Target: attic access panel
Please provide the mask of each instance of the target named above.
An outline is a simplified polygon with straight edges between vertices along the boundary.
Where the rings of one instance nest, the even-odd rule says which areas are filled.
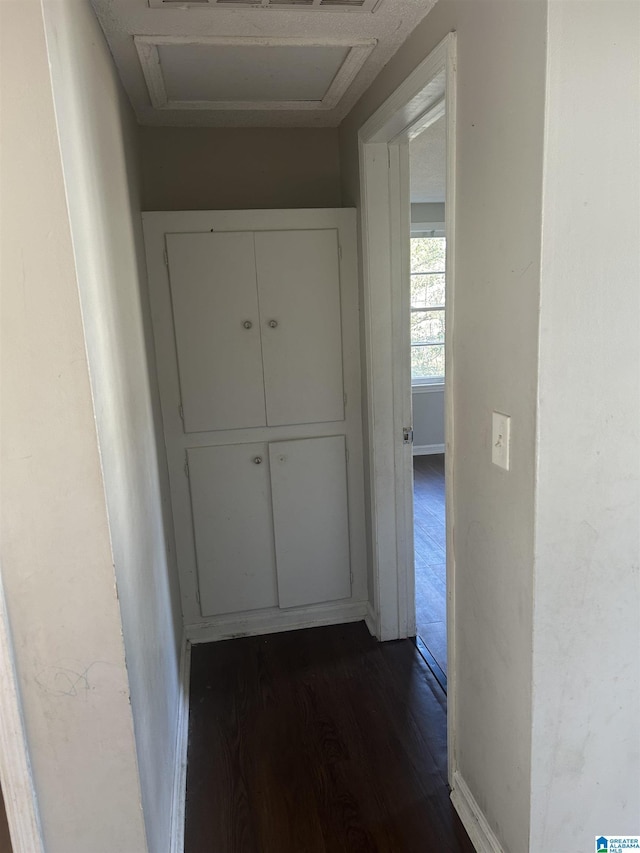
[[[228,9],[233,8],[246,9],[250,8],[263,9],[304,11],[302,10],[319,11],[374,12],[382,0],[185,0],[147,0],[150,8],[174,8],[178,9],[207,7]]]
[[[202,110],[332,109],[342,97],[376,44],[376,40],[254,38],[169,36],[136,36],[134,40],[153,106],[157,109]]]
[[[204,102],[229,101],[321,101],[350,50],[342,46],[324,47],[282,46],[262,47],[218,45],[214,49],[205,45],[163,45],[157,47],[169,101],[200,101]],[[299,68],[299,74],[292,73],[291,68]]]

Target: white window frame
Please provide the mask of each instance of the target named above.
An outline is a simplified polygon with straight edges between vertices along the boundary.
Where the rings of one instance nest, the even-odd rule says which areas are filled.
[[[445,227],[445,222],[412,222],[410,234],[411,238],[420,237],[441,237],[446,238]],[[412,377],[411,382],[412,393],[418,393],[439,390],[444,388],[446,377],[427,377],[416,379]],[[446,313],[446,303],[444,309]]]

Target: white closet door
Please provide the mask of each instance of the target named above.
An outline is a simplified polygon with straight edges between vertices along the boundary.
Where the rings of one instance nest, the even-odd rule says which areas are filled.
[[[273,443],[269,445],[279,604],[283,608],[341,599],[351,596],[345,442],[344,435]]]
[[[278,606],[273,534],[268,449],[265,443],[193,448],[188,450],[188,459],[201,611],[204,616]]]
[[[261,426],[266,425],[253,233],[222,233],[170,234],[166,237],[177,354],[185,432],[193,432]]]
[[[344,401],[341,333],[340,288],[337,230],[315,230],[256,232],[255,241],[260,307],[267,418],[268,426],[290,424],[313,423],[344,420]]]

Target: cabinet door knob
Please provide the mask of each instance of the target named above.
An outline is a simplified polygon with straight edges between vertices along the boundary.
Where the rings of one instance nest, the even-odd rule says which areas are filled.
[[[255,464],[261,464],[263,460],[262,461],[262,457],[258,456],[256,456],[253,461],[254,461]]]
[[[248,330],[251,329],[253,324],[252,323],[250,320],[245,320],[242,325],[243,325],[244,328]]]
[[[278,322],[277,321],[272,319],[272,320],[269,321],[268,324],[270,328],[275,328],[278,326]]]

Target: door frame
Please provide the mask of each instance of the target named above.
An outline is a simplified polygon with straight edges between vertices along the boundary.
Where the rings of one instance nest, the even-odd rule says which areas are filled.
[[[14,853],[44,853],[37,800],[33,779],[20,697],[10,628],[1,573],[0,571],[0,779],[11,840]]]
[[[455,469],[454,436],[454,367],[453,363],[455,256],[456,33],[450,33],[361,127],[358,134],[360,172],[365,344],[371,512],[373,595],[369,623],[380,641],[415,635],[415,579],[413,541],[413,494],[412,445],[403,442],[403,428],[411,426],[410,344],[408,319],[410,298],[409,283],[410,210],[408,142],[445,112],[446,119],[447,160],[445,209],[447,244],[445,372],[445,445],[447,457],[446,509],[449,781],[453,781],[455,749],[453,721],[455,717],[455,593],[454,510],[451,487]]]

